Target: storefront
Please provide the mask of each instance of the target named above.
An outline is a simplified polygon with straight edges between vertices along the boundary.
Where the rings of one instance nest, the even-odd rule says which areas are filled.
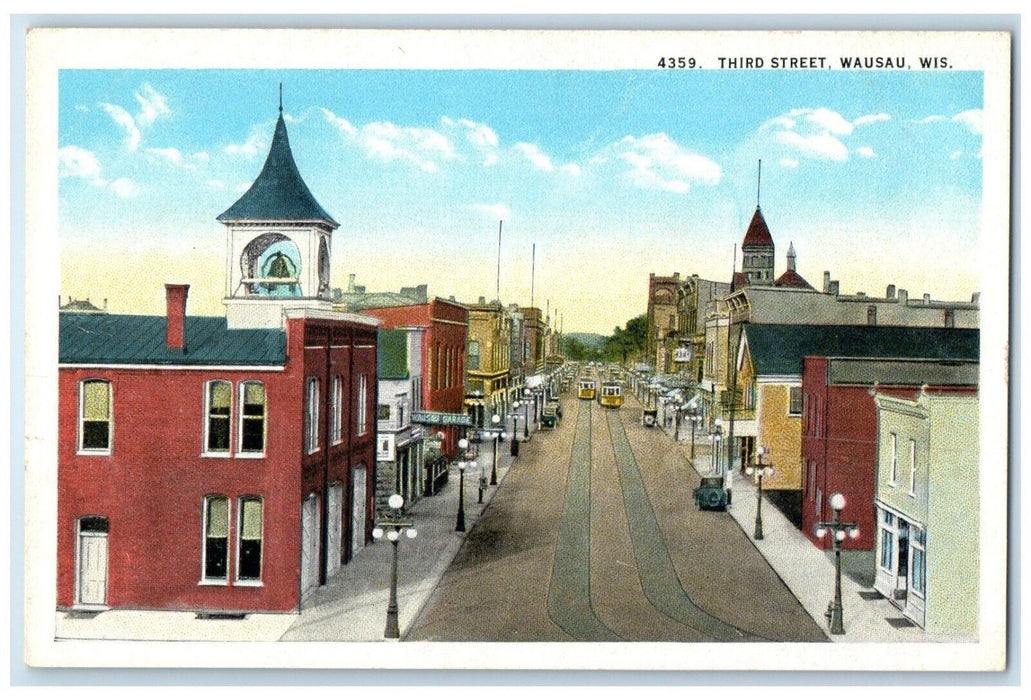
[[[921,627],[925,626],[926,594],[926,528],[897,510],[888,507],[878,501],[876,505],[877,510],[876,571],[874,588],[900,609],[905,616]]]

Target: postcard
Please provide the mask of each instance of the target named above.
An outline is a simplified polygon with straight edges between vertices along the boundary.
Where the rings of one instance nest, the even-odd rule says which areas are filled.
[[[25,663],[35,667],[994,671],[1006,668],[1008,317],[1010,248],[1011,36],[1002,32],[422,30],[298,29],[39,29],[27,34],[26,167]]]

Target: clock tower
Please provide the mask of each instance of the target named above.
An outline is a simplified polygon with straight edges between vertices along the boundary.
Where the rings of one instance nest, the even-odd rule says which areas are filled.
[[[290,147],[280,99],[279,114],[268,156],[260,173],[249,189],[230,207],[216,219],[227,227],[226,290],[224,299],[228,328],[261,328],[284,327],[286,310],[301,308],[331,311],[330,264],[332,233],[340,226],[317,202],[298,171]]]

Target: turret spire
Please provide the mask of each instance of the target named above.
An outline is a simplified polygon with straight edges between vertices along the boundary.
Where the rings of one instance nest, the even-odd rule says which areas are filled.
[[[280,115],[281,115],[283,111],[282,88],[282,84],[280,81],[279,86],[279,111]]]
[[[757,209],[760,208],[761,179],[761,159],[759,159],[758,164],[757,189]]]

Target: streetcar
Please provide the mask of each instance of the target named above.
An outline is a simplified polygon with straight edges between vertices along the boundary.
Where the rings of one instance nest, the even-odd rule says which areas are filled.
[[[620,408],[623,404],[624,399],[623,394],[623,388],[621,384],[617,382],[604,382],[602,385],[600,400],[601,407],[612,408]]]
[[[583,379],[579,381],[578,388],[578,398],[582,400],[592,400],[596,398],[597,394],[597,384],[595,380],[591,379]]]

